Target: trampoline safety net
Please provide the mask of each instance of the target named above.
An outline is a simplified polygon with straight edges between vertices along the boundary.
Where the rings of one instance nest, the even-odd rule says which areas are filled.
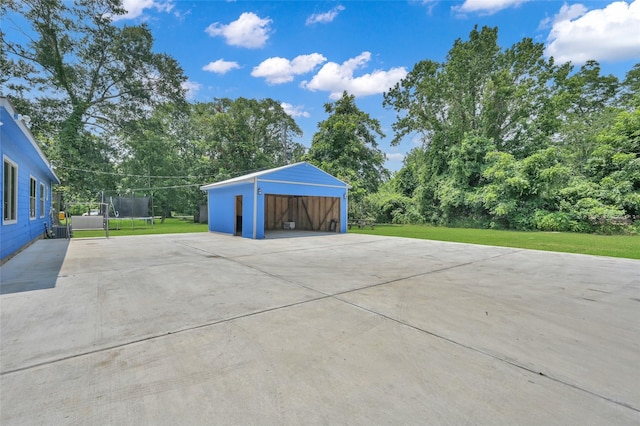
[[[111,202],[114,212],[113,216],[120,218],[130,217],[135,218],[142,218],[149,217],[149,201],[150,197],[125,197],[117,196],[111,198]]]

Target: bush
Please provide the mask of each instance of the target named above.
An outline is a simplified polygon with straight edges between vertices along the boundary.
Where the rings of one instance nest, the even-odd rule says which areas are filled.
[[[368,208],[366,209],[371,217],[375,218],[375,221],[381,223],[421,223],[420,219],[415,215],[419,215],[418,210],[413,199],[395,192],[385,191],[380,192],[367,196],[364,202]],[[411,222],[414,218],[418,222]],[[413,212],[409,213],[413,208]]]
[[[563,212],[559,212],[535,211],[534,218],[535,226],[538,230],[545,231],[556,231],[561,232],[572,231],[577,223],[570,214]]]
[[[400,209],[394,210],[392,213],[392,223],[397,224],[421,224],[425,223],[424,217],[420,214],[418,206],[414,203],[413,203],[404,210]]]

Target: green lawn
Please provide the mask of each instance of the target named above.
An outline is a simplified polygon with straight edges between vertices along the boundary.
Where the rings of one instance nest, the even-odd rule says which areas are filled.
[[[110,219],[110,225],[109,236],[122,236],[137,235],[160,234],[190,233],[199,232],[207,232],[208,228],[207,224],[201,224],[193,223],[193,219],[181,218],[167,218],[164,223],[160,223],[160,219],[156,219],[154,225],[143,220],[119,219]],[[95,231],[73,231],[74,238],[93,237],[105,237],[105,231]]]
[[[536,232],[525,232],[479,229],[437,227],[420,225],[376,225],[375,230],[352,228],[349,233],[358,233],[468,243],[563,252],[640,259],[640,236],[598,235],[570,233]],[[181,218],[168,218],[163,225],[158,218],[153,226],[141,220],[132,221],[128,219],[119,220],[111,219],[109,235],[113,236],[207,232],[208,228],[206,224],[195,224],[191,219]],[[91,237],[105,237],[105,231],[74,231],[74,238]]]
[[[525,232],[479,229],[435,227],[420,225],[376,225],[375,230],[353,228],[348,232],[355,233],[402,237],[490,245],[551,251],[640,259],[640,236],[600,235],[572,233],[536,232]]]

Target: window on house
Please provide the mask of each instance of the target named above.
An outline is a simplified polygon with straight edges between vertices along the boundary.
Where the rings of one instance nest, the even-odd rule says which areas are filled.
[[[17,222],[17,208],[18,170],[17,165],[7,158],[4,158],[3,163],[3,222],[6,223]]]
[[[45,216],[45,185],[42,183],[40,183],[39,204],[40,218],[44,218]]]
[[[29,208],[29,217],[33,220],[36,216],[36,204],[37,190],[37,186],[36,179],[32,177],[30,177],[30,194],[29,201],[30,199]]]

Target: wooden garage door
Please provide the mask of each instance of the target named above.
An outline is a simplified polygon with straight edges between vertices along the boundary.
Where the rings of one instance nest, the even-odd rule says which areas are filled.
[[[336,197],[302,196],[291,196],[267,194],[265,198],[265,230],[283,229],[283,222],[295,222],[296,229],[302,230],[325,231],[331,230],[331,220],[338,222],[340,218],[340,198]],[[339,230],[339,225],[335,224],[333,229]]]

